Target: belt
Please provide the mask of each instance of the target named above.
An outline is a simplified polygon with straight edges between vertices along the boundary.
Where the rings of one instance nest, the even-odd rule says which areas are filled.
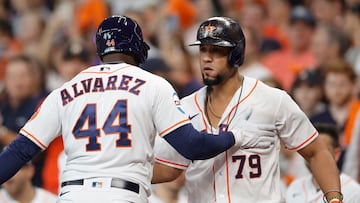
[[[110,186],[116,188],[125,189],[139,194],[140,187],[139,184],[124,180],[116,178],[113,178],[112,177]],[[62,182],[61,187],[67,186],[70,185],[84,185],[84,179],[78,179],[80,180],[75,180]],[[96,187],[97,182],[93,182],[93,186]]]

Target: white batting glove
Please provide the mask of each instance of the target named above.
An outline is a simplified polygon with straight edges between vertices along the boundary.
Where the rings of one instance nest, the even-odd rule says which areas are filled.
[[[275,126],[268,124],[262,124],[252,123],[248,121],[252,111],[251,112],[251,108],[244,113],[243,114],[240,121],[239,128],[237,128],[230,131],[233,132],[235,140],[235,146],[245,149],[248,148],[269,148],[275,141]]]

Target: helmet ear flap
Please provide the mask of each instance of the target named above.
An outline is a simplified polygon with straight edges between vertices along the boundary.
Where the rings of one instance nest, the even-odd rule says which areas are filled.
[[[100,34],[96,33],[96,45],[99,45],[101,42],[101,38],[102,36]],[[96,51],[98,56],[101,57],[102,49],[102,47],[100,46],[96,46]]]
[[[237,68],[243,64],[244,60],[244,47],[240,45],[237,45],[237,46],[232,49],[234,50],[231,50],[228,56],[228,62],[231,67],[236,68]]]

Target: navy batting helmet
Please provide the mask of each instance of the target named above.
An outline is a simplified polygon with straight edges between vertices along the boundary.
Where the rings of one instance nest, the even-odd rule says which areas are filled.
[[[99,26],[96,35],[96,41],[97,55],[101,58],[105,55],[112,53],[124,53],[132,55],[138,63],[143,63],[147,58],[148,54],[149,46],[144,42],[141,29],[137,23],[129,17],[123,16],[112,16],[105,19]]]
[[[190,45],[190,46],[207,44],[212,45],[226,47],[233,47],[228,57],[228,63],[233,67],[238,67],[243,64],[244,59],[245,45],[245,38],[242,30],[239,24],[230,18],[224,17],[212,17],[203,22],[200,26],[197,33],[197,41]]]

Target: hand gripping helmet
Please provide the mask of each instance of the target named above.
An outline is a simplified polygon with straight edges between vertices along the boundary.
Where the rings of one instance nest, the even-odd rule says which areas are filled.
[[[124,16],[112,16],[105,19],[99,26],[96,35],[96,47],[98,56],[101,58],[105,55],[112,53],[125,53],[134,56],[138,63],[143,63],[147,59],[149,47],[143,40],[142,32],[140,27],[135,21],[128,17]]]
[[[197,33],[197,40],[189,46],[200,45],[212,45],[226,47],[233,47],[228,57],[228,63],[233,67],[238,67],[243,64],[244,59],[245,45],[245,38],[242,30],[239,24],[233,20],[229,18],[225,17],[212,17],[203,22],[200,26]]]

